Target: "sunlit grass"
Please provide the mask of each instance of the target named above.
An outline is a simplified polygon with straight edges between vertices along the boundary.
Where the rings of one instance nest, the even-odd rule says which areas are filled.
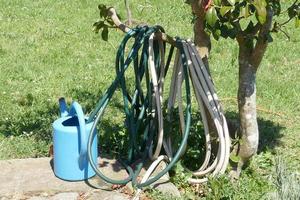
[[[72,99],[79,101],[89,113],[101,95],[109,85],[115,76],[114,65],[116,50],[123,36],[120,31],[111,30],[109,34],[109,42],[104,42],[92,30],[92,25],[99,17],[97,6],[100,2],[94,0],[90,1],[58,1],[0,0],[0,135],[0,159],[47,156],[51,140],[51,124],[58,116],[57,99],[62,96],[66,97],[69,103]],[[299,30],[294,30],[292,23],[287,29],[292,40],[287,40],[283,34],[274,35],[274,42],[270,44],[263,61],[257,74],[257,91],[258,113],[261,138],[259,155],[255,157],[249,167],[242,175],[240,182],[232,186],[226,178],[219,180],[222,187],[217,195],[221,195],[227,192],[228,196],[245,195],[240,197],[252,197],[248,195],[254,193],[253,199],[257,199],[272,190],[276,171],[274,158],[278,153],[282,156],[287,167],[291,171],[299,172],[300,154],[300,134],[300,117],[299,95],[300,87],[299,79],[300,73],[300,39]],[[214,41],[210,61],[211,70],[218,93],[228,117],[236,118],[237,104],[235,100],[237,91],[238,77],[237,57],[238,49],[235,41],[222,39],[218,42]],[[164,27],[167,33],[174,36],[193,37],[190,9],[183,1],[142,1],[132,0],[132,6],[133,18],[142,22],[146,22],[150,25],[159,24]],[[107,112],[105,118],[107,131],[123,131],[122,127],[124,123],[122,115],[114,116],[113,112]],[[101,2],[110,5],[114,5],[121,14],[125,16],[123,1],[106,0]],[[117,110],[113,104],[110,109]],[[256,189],[262,187],[261,191]],[[214,189],[213,185],[208,186]]]

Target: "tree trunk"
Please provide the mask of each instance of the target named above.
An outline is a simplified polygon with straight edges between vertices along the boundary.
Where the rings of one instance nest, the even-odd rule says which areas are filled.
[[[236,150],[239,157],[239,161],[236,166],[235,165],[230,175],[234,178],[238,178],[240,174],[242,166],[257,152],[259,138],[259,134],[257,121],[256,104],[256,73],[257,69],[255,65],[254,67],[251,62],[253,47],[252,43],[248,41],[248,44],[244,42],[239,42],[239,85],[237,99],[238,97],[238,106],[240,123],[239,130],[239,136],[240,140]]]
[[[258,37],[256,42],[254,46],[254,38],[255,32],[252,36],[246,35],[238,35],[237,39],[239,46],[239,85],[237,99],[238,97],[238,103],[240,123],[239,130],[239,142],[233,153],[237,153],[238,157],[240,158],[236,166],[233,166],[233,169],[230,174],[232,178],[238,178],[240,174],[242,168],[247,161],[257,152],[259,141],[259,133],[257,121],[256,100],[256,73],[259,66],[261,62],[268,45],[268,36],[271,26],[272,22],[273,14],[272,10],[268,9],[267,12],[267,16],[265,24],[261,25],[258,31]]]
[[[207,69],[209,69],[208,60],[209,55],[211,47],[211,41],[209,36],[205,31],[204,23],[205,17],[205,13],[204,9],[202,5],[202,0],[198,0],[200,1],[194,1],[191,6],[192,6],[192,10],[196,17],[194,25],[194,43],[196,44],[197,48],[198,51]]]
[[[239,176],[241,169],[246,162],[257,152],[259,140],[259,134],[257,121],[256,102],[256,73],[268,45],[267,37],[271,28],[273,13],[271,9],[267,7],[267,13],[266,22],[262,25],[258,25],[254,32],[249,34],[241,35],[243,32],[236,37],[239,45],[239,86],[237,98],[238,98],[238,103],[240,123],[239,128],[239,137],[240,139],[238,143],[234,148],[234,152],[240,157],[239,162],[233,168],[230,175],[237,178]],[[197,47],[199,53],[204,62],[205,65],[209,72],[208,58],[211,47],[211,43],[209,35],[205,31],[204,23],[205,19],[205,12],[202,0],[191,1],[192,10],[196,17],[194,28],[194,41]],[[211,120],[209,120],[209,125],[210,131],[214,132],[215,128]],[[258,36],[255,45],[254,44],[256,33]]]

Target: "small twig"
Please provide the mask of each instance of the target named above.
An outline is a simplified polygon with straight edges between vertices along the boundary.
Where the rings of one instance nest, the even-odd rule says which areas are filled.
[[[258,34],[258,38],[254,48],[251,57],[252,57],[251,61],[252,60],[251,64],[257,69],[259,66],[261,62],[265,52],[268,45],[268,41],[267,36],[271,30],[272,20],[273,22],[273,17],[274,13],[272,9],[268,8],[267,7],[267,12],[266,21],[261,27]]]
[[[283,26],[291,21],[293,18],[289,18],[289,19],[281,24],[279,24],[279,26]]]
[[[224,98],[220,98],[220,101],[235,101],[236,103],[237,99],[233,97],[226,97]]]
[[[117,27],[121,30],[126,33],[130,31],[131,29],[131,28],[127,26],[123,23],[120,20],[117,15],[116,10],[112,7],[108,9],[108,15],[112,20]],[[161,40],[166,42],[174,46],[177,46],[175,38],[172,37],[166,34],[161,32],[156,32],[154,38],[156,40]]]
[[[286,114],[281,112],[275,112],[262,107],[257,105],[256,109],[259,111],[264,112],[270,114],[276,115],[282,117],[286,116]],[[220,101],[228,101],[235,102],[236,104],[237,100],[237,99],[233,97],[226,97],[224,98],[220,98]]]
[[[112,7],[108,9],[108,15],[112,20],[116,26],[117,27],[121,30],[126,33],[130,31],[131,29],[121,22],[117,15],[117,14],[114,8]]]
[[[286,36],[288,40],[290,40],[290,36],[287,34],[289,33],[287,33],[283,30],[280,28],[279,27],[279,31],[280,31]]]
[[[128,25],[131,26],[132,24],[132,17],[131,10],[130,9],[128,0],[125,0],[125,5],[127,13],[127,15]]]
[[[287,9],[281,12],[280,15],[284,13],[288,12],[288,9],[296,4],[299,0],[295,0],[293,4]]]
[[[280,112],[276,112],[263,108],[259,106],[257,106],[257,110],[263,112],[276,115],[281,117],[285,117],[285,114]]]

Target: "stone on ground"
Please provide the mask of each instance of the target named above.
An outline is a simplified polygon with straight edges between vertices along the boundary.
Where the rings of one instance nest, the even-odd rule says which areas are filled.
[[[64,181],[56,177],[53,172],[51,162],[51,158],[31,158],[27,159],[22,159],[6,160],[0,161],[0,200],[13,199],[47,200],[74,199],[99,199],[103,200],[108,199],[128,199],[131,197],[125,194],[132,194],[133,190],[131,186],[132,192],[124,192],[124,188],[119,190],[123,192],[123,194],[112,189],[112,185],[104,182],[100,178],[96,176],[86,181],[80,181],[74,182]],[[125,169],[117,160],[105,157],[101,157],[101,160],[99,157],[99,166],[102,173],[113,179],[121,180],[126,178],[128,175]],[[181,196],[178,190],[169,180],[169,175],[165,174],[162,178],[150,186],[160,191],[165,194],[172,195],[176,197]],[[156,169],[152,175],[156,174],[164,168],[166,164],[162,162]],[[146,171],[144,168],[141,172],[140,177],[142,177]],[[128,188],[130,188],[131,183],[129,183]]]
[[[24,159],[4,160],[0,161],[0,199],[29,199],[33,200],[42,199],[52,200],[67,199],[77,199],[82,195],[87,197],[84,199],[129,199],[127,195],[119,193],[115,191],[106,191],[110,190],[111,186],[102,181],[97,176],[85,182],[84,181],[70,182],[61,180],[55,176],[51,167],[51,158],[30,158],[28,159]]]

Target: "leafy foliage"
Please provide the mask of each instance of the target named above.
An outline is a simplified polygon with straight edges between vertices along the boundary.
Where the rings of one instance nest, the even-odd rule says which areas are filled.
[[[108,13],[109,8],[111,8],[103,4],[99,4],[98,7],[100,15],[100,19],[102,19],[98,21],[93,24],[95,33],[97,33],[98,34],[102,28],[101,36],[104,41],[108,41],[108,29],[111,28],[116,28],[113,21],[112,20],[109,16]],[[122,18],[117,14],[120,19]]]
[[[272,16],[279,16],[285,12],[282,12],[280,0],[215,0],[212,2],[208,1],[204,1],[203,6],[206,11],[206,15],[205,18],[207,31],[212,34],[217,41],[220,37],[227,38],[236,38],[238,34],[242,33],[248,35],[255,36],[260,28],[267,22],[267,17],[268,13]],[[294,18],[296,27],[300,27],[300,2],[297,0],[287,9],[288,15],[288,19],[285,23],[281,23],[274,21],[273,27],[269,32],[276,32],[281,31],[281,27]],[[192,3],[192,1],[187,1],[187,3]]]
[[[112,30],[108,38],[113,45],[103,42],[99,42],[99,37],[90,31],[91,22],[99,15],[94,9],[100,1],[45,1],[12,0],[3,2],[0,16],[1,40],[0,51],[0,108],[0,159],[5,159],[48,156],[48,142],[35,139],[35,135],[51,134],[51,124],[58,114],[57,97],[64,96],[77,100],[86,109],[86,113],[90,112],[99,98],[114,78],[114,46],[118,46],[123,35]],[[299,173],[300,152],[299,127],[300,106],[297,100],[300,98],[300,86],[297,81],[300,75],[299,67],[300,35],[292,27],[293,23],[286,24],[291,30],[291,41],[286,41],[279,33],[275,37],[277,42],[270,46],[265,58],[264,67],[260,69],[259,82],[258,86],[259,106],[283,115],[272,114],[262,111],[258,114],[264,121],[259,122],[261,134],[262,151],[252,161],[252,171],[248,167],[237,184],[233,185],[226,177],[218,180],[223,188],[212,188],[209,184],[203,194],[209,199],[217,199],[212,195],[236,197],[234,199],[263,199],[260,195],[276,189],[274,184],[266,188],[272,181],[261,176],[272,176],[275,171],[274,163],[268,162],[275,157],[268,154],[276,147],[281,150],[278,154],[284,156],[286,160],[286,167],[292,172]],[[136,0],[132,1],[140,10],[134,8],[138,19],[149,22],[150,24],[159,23],[172,35],[191,37],[192,28],[189,24],[190,8],[183,5],[181,1],[150,1],[141,1]],[[214,48],[210,62],[212,75],[226,111],[236,112],[236,102],[225,98],[235,96],[236,90],[236,59],[237,47],[229,40],[220,40]],[[115,113],[118,108],[117,100],[101,127],[107,130],[107,137],[117,137],[124,134],[121,128],[123,124],[122,115]],[[116,148],[120,145],[119,141],[100,135],[100,143],[110,148]],[[184,185],[184,175],[181,174],[175,183],[186,190],[190,189],[191,185]],[[37,118],[36,128],[24,128],[23,123],[35,122]],[[115,5],[116,1],[108,0],[106,4]],[[278,145],[275,141],[280,140],[285,145]],[[201,197],[187,198],[183,195],[182,199],[197,199]],[[284,53],[277,49],[289,49]],[[138,5],[149,6],[146,10]],[[287,128],[278,129],[277,124]],[[278,139],[277,132],[283,137]],[[102,143],[111,139],[111,143]],[[199,188],[198,193],[203,193]],[[81,3],[86,2],[87,6]]]

